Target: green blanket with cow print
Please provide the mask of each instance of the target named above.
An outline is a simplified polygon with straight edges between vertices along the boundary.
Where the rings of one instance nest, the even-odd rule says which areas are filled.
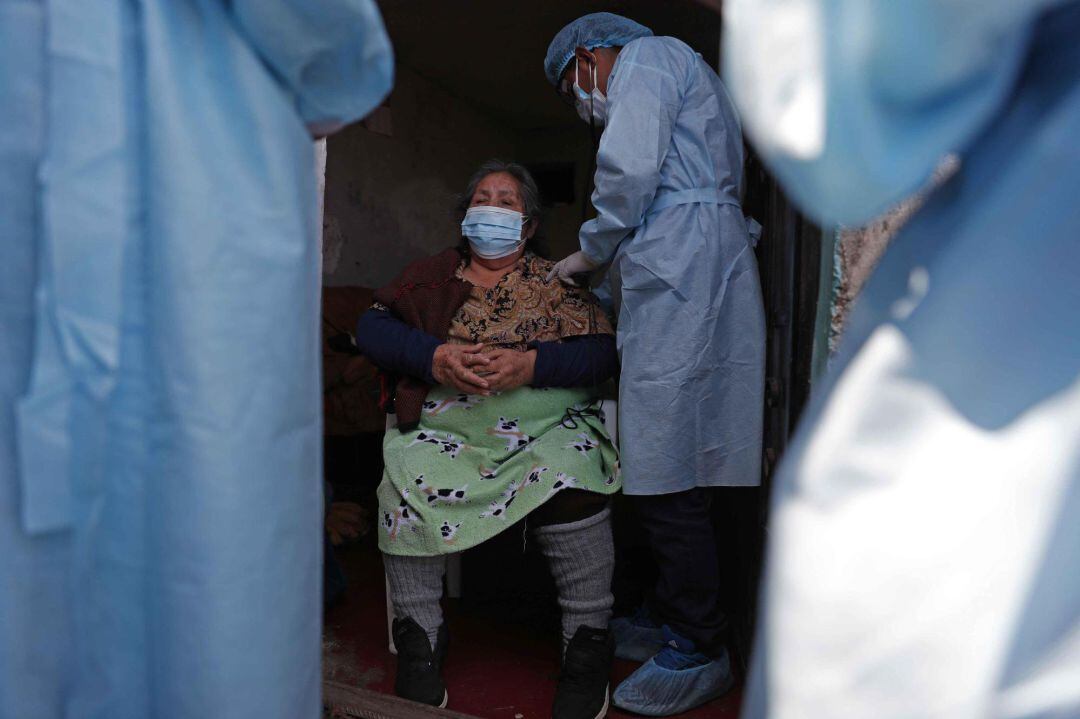
[[[385,472],[378,493],[382,529],[379,542],[383,552],[397,555],[428,556],[457,552],[481,543],[513,525],[563,489],[572,487],[609,495],[621,488],[617,453],[603,425],[602,402],[594,399],[594,390],[521,388],[488,397],[461,394],[451,388],[438,387],[429,394],[418,426],[409,432],[388,431],[384,443]]]

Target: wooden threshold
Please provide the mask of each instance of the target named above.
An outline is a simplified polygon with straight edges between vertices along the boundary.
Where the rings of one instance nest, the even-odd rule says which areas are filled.
[[[324,715],[338,719],[478,719],[473,716],[410,701],[394,696],[357,688],[334,681],[324,681],[322,686]]]

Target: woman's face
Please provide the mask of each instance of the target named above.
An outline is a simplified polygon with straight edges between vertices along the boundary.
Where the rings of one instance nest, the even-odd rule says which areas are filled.
[[[525,213],[525,208],[519,183],[513,176],[505,172],[497,172],[488,175],[479,183],[470,201],[470,206],[493,206]],[[511,255],[496,259],[485,259],[472,255],[472,262],[492,270],[502,269],[517,262],[525,250],[524,245]],[[533,236],[536,226],[535,218],[529,218],[523,228],[523,239],[527,240]]]

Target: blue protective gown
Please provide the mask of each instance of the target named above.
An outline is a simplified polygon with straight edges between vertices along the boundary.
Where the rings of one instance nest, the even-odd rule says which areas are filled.
[[[377,11],[369,0],[7,0],[0,3],[0,411],[0,715],[3,719],[197,717],[316,717],[320,712],[321,422],[318,338],[319,253],[312,141],[305,125],[331,126],[361,117],[384,97],[392,81],[392,54]]]
[[[619,54],[608,82],[608,120],[599,144],[593,201],[598,216],[580,228],[581,249],[596,263],[610,263],[609,280],[618,317],[617,340],[621,363],[619,420],[624,492],[637,495],[665,494],[706,486],[750,486],[759,483],[763,415],[764,315],[756,260],[739,202],[743,160],[741,127],[724,87],[714,71],[685,44],[671,37],[645,37],[628,43]]]
[[[815,216],[859,222],[927,180],[943,152],[956,151],[960,164],[893,241],[852,313],[835,367],[813,401],[777,475],[759,636],[744,717],[878,718],[1071,717],[1080,713],[1080,225],[1080,3],[1007,0],[912,2],[808,0],[828,23],[799,27],[798,13],[784,26],[768,12],[794,9],[764,0],[734,1],[725,40],[739,102],[764,108],[770,83],[797,87],[806,74],[824,73],[820,148],[773,126],[791,108],[777,107],[750,130],[764,141],[769,162]],[[767,27],[786,27],[792,54],[804,42],[826,59],[824,70],[805,63],[790,77],[772,77],[780,60],[750,68]]]

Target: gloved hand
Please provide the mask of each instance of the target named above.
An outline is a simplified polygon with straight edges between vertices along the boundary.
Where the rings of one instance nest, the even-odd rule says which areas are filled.
[[[577,286],[577,283],[572,279],[573,275],[590,272],[596,269],[597,265],[587,256],[581,250],[568,256],[556,264],[547,277],[548,283],[557,276],[563,283],[573,286]]]

